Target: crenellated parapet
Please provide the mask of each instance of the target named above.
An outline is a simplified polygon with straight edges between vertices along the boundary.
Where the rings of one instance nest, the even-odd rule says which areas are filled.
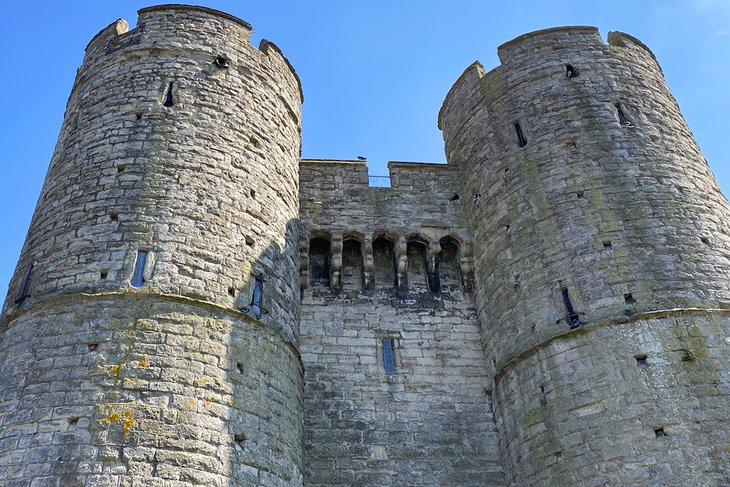
[[[471,267],[457,262],[471,262],[471,240],[463,208],[467,198],[461,199],[456,169],[447,165],[404,162],[389,162],[391,187],[370,187],[365,161],[302,160],[300,169],[301,215],[303,233],[310,235],[308,262],[318,270],[303,266],[300,279],[311,281],[301,285],[307,287],[323,280],[325,274],[327,287],[336,291],[386,289],[405,294],[419,278],[409,277],[409,270],[421,259],[424,289],[440,290],[439,263],[444,255],[442,245],[455,245],[458,249],[455,268],[459,275],[459,286],[469,290],[472,277]],[[346,284],[348,271],[355,263],[347,261],[351,244],[356,246],[357,285]],[[315,262],[328,263],[326,273]],[[312,239],[317,239],[317,244],[312,246]],[[325,256],[314,256],[323,252]]]

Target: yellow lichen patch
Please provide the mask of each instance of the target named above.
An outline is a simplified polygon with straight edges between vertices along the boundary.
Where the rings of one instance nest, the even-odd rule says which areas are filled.
[[[206,399],[204,402],[204,405],[207,407],[209,407],[211,403],[211,401]]]
[[[110,424],[114,422],[120,421],[121,417],[118,412],[113,412],[105,418],[105,423],[106,421],[109,425]]]
[[[124,414],[124,419],[122,425],[123,433],[125,437],[128,435],[131,429],[135,422],[131,412],[129,410],[125,410],[123,414]]]
[[[149,355],[145,355],[144,359],[140,361],[138,361],[138,366],[142,368],[145,368],[149,366]]]
[[[120,377],[122,370],[122,365],[120,364],[116,364],[108,366],[108,373],[110,377]]]
[[[190,400],[184,403],[183,404],[183,408],[187,409],[188,408],[193,408],[196,406],[197,402],[195,399],[190,399]]]

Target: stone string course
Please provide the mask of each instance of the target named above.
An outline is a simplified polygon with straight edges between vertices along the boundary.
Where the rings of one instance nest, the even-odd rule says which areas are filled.
[[[202,7],[167,5],[142,9],[134,29],[119,19],[91,39],[71,93],[59,139],[0,318],[0,485],[16,487],[351,486],[729,486],[730,237],[727,205],[648,47],[625,33],[610,33],[606,44],[592,27],[566,27],[528,33],[499,47],[500,66],[487,72],[477,61],[455,82],[439,114],[449,164],[390,162],[390,188],[370,187],[365,161],[300,159],[302,88],[294,69],[273,43],[250,46],[251,25],[230,15]],[[393,343],[392,362],[383,349]]]

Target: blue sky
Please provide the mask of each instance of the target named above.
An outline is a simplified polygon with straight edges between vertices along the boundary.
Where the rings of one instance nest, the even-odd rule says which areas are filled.
[[[728,115],[730,111],[730,0],[615,0],[598,2],[587,0],[453,1],[327,1],[257,2],[210,0],[203,5],[233,14],[254,25],[254,44],[264,37],[276,43],[292,63],[302,80],[305,96],[303,111],[303,157],[346,158],[367,155],[371,175],[385,175],[387,160],[442,162],[444,158],[442,139],[436,125],[438,111],[449,88],[466,67],[478,58],[487,69],[497,66],[496,46],[526,32],[561,25],[596,25],[605,39],[607,32],[616,29],[637,36],[654,51],[685,117],[726,193],[730,190]],[[4,4],[0,27],[0,50],[4,63],[0,86],[0,145],[2,152],[0,199],[4,223],[0,269],[0,289],[4,293],[17,260],[61,125],[65,104],[86,45],[96,32],[120,16],[135,26],[137,9],[152,4],[148,1],[74,1],[58,2],[29,0]]]

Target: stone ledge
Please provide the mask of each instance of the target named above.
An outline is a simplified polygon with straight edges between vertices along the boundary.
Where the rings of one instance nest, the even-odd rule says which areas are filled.
[[[518,363],[555,342],[564,339],[570,339],[575,337],[598,329],[642,320],[690,315],[702,315],[713,314],[730,316],[730,309],[716,308],[673,308],[667,309],[642,312],[633,315],[604,320],[594,323],[589,323],[574,329],[554,335],[530,347],[509,359],[497,367],[497,371],[494,376],[494,383],[498,382],[511,369]]]

